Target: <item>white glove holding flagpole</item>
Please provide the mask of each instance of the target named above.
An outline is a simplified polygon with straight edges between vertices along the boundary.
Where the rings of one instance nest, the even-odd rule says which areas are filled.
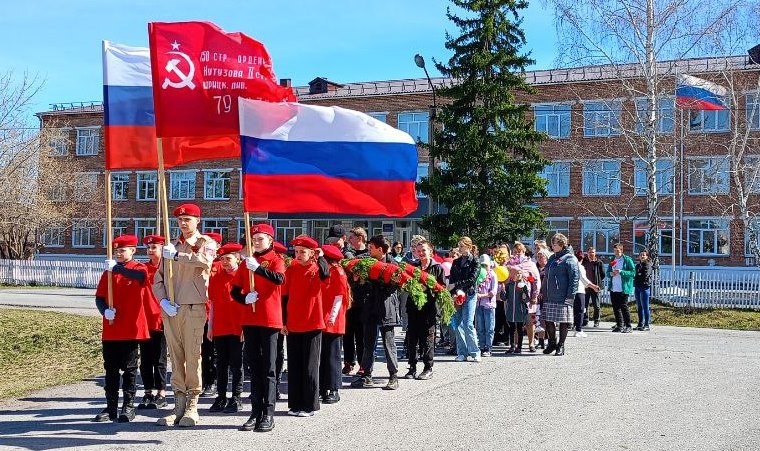
[[[162,253],[163,258],[168,259],[174,259],[177,254],[177,252],[175,247],[172,243],[168,243],[163,246]]]
[[[257,268],[261,265],[260,264],[256,259],[255,257],[251,256],[245,258],[246,265],[249,270],[253,272],[255,272]]]
[[[115,318],[116,311],[112,308],[109,308],[105,310],[103,315],[105,319],[109,321],[113,321]]]
[[[165,298],[160,301],[160,305],[162,309],[168,316],[173,317],[177,315],[178,311],[178,305],[172,305],[172,303],[167,299]]]
[[[108,271],[112,271],[114,267],[115,267],[117,263],[116,260],[112,259],[109,259],[105,260],[105,270]]]
[[[249,305],[251,304],[255,304],[257,302],[258,298],[258,293],[254,291],[247,294],[245,298],[245,303]]]

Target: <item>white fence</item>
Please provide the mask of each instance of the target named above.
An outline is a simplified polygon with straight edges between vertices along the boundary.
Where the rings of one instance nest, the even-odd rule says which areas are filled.
[[[84,288],[95,288],[104,269],[103,262],[62,261],[50,260],[0,260],[0,283],[7,285],[39,285]]]

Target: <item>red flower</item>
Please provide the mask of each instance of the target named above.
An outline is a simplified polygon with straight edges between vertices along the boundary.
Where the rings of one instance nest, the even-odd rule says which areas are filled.
[[[535,277],[531,274],[529,274],[526,279],[529,283],[533,283],[537,281],[536,280]]]

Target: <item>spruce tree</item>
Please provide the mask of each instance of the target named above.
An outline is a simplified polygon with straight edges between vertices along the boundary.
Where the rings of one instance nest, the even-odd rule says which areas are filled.
[[[460,235],[468,235],[481,245],[516,239],[544,226],[544,215],[532,204],[536,196],[546,196],[545,180],[538,175],[546,164],[537,148],[545,135],[535,131],[529,105],[519,102],[517,98],[533,91],[524,78],[525,67],[535,62],[519,50],[525,43],[519,12],[527,7],[527,1],[503,0],[452,0],[453,4],[465,11],[467,17],[458,16],[447,10],[447,17],[460,29],[461,35],[455,38],[446,33],[446,48],[455,52],[446,65],[436,61],[437,70],[454,80],[453,85],[435,91],[443,100],[434,117],[433,140],[427,146],[432,161],[430,174],[420,182],[419,189],[440,205],[438,213],[424,216],[422,225],[437,243],[452,245]]]

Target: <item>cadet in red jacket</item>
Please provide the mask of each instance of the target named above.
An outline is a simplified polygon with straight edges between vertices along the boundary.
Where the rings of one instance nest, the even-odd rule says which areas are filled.
[[[252,374],[251,389],[252,414],[240,429],[248,431],[269,432],[274,428],[274,415],[276,396],[276,380],[275,369],[277,338],[283,325],[281,287],[284,281],[285,262],[273,249],[274,231],[270,224],[256,224],[251,227],[253,256],[246,257],[236,273],[232,286],[231,294],[234,300],[245,305],[242,318],[243,333],[245,340],[245,350]],[[250,285],[249,274],[253,274],[254,286]]]
[[[346,327],[346,312],[351,300],[348,285],[347,276],[339,262],[345,257],[340,249],[333,245],[324,245],[322,248],[325,259],[329,266],[329,278],[322,283],[322,303],[325,326],[322,337],[319,378],[320,395],[324,404],[334,404],[340,400],[339,391],[342,385],[342,374],[341,359],[342,340]]]
[[[145,299],[149,290],[147,269],[144,264],[133,260],[138,240],[134,235],[122,235],[113,240],[116,260],[106,260],[106,269],[100,279],[96,292],[96,306],[103,316],[102,328],[102,339],[105,379],[106,408],[93,419],[98,423],[117,419],[119,381],[122,370],[121,383],[123,394],[123,404],[118,417],[118,422],[128,422],[133,420],[135,415],[134,399],[136,391],[136,378],[138,363],[138,347],[140,341],[149,339],[150,335],[145,310]],[[113,306],[108,306],[108,276],[112,277]]]
[[[295,259],[285,272],[285,284],[283,288],[283,302],[286,306],[286,326],[282,332],[287,335],[288,367],[288,414],[296,416],[312,416],[319,408],[319,369],[322,331],[325,327],[322,308],[321,289],[321,280],[330,276],[325,258],[317,258],[318,243],[313,239],[305,235],[299,235],[291,243],[295,248]]]
[[[208,411],[213,412],[237,413],[242,407],[240,396],[242,391],[242,343],[241,339],[242,331],[241,319],[245,307],[234,301],[231,296],[231,287],[240,263],[240,252],[242,246],[235,243],[228,243],[217,250],[219,265],[213,265],[208,287],[210,306],[209,332],[213,340],[216,358],[216,375],[218,395]],[[227,391],[228,371],[232,373],[232,395],[230,399],[226,397]]]
[[[152,290],[147,290],[146,303],[146,313],[150,334],[150,339],[140,343],[139,349],[140,359],[140,371],[145,393],[137,409],[154,409],[166,407],[165,389],[167,377],[167,346],[163,328],[162,317],[159,302]],[[148,286],[152,286],[154,278],[162,259],[161,253],[165,238],[157,235],[148,235],[143,238],[143,242],[146,246],[149,259],[145,266],[148,272]]]

